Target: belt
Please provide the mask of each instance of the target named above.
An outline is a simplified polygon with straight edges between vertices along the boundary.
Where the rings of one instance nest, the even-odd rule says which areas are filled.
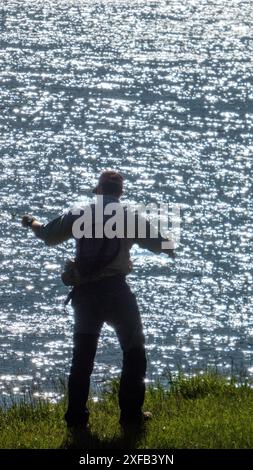
[[[64,302],[64,305],[67,306],[70,301],[71,300],[72,300],[74,292],[75,287],[73,287],[66,298]]]

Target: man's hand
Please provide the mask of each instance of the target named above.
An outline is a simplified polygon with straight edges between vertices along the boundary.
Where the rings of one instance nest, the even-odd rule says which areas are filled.
[[[174,241],[169,239],[167,240],[164,239],[162,242],[162,253],[163,253],[167,254],[170,258],[175,259],[176,257],[175,245]]]
[[[167,255],[169,257],[173,259],[177,258],[176,257],[176,251],[173,249],[163,249],[162,252],[163,253]]]
[[[168,250],[164,253],[167,253],[168,256],[174,259],[176,258],[176,254],[175,250],[171,249]]]
[[[23,227],[30,227],[31,229],[32,224],[36,219],[36,218],[28,214],[26,214],[22,217],[22,221],[21,222]]]

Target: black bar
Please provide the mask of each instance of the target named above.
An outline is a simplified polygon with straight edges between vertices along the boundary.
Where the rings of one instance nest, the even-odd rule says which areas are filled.
[[[122,465],[130,466],[143,465],[153,465],[179,466],[187,468],[190,466],[209,465],[216,466],[221,464],[228,465],[240,465],[251,464],[253,460],[253,450],[249,449],[241,450],[214,450],[170,449],[164,450],[152,449],[134,450],[136,449],[118,450],[98,450],[94,449],[74,450],[65,449],[59,450],[32,450],[27,449],[9,450],[1,449],[0,456],[1,468],[5,463],[6,465],[15,464],[29,466],[30,463],[33,467],[47,465],[63,465],[80,466],[80,467],[89,465],[93,466],[96,464],[104,468],[109,468]]]

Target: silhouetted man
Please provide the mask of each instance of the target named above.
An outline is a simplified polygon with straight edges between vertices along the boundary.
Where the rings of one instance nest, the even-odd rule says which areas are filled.
[[[142,412],[145,390],[146,359],[142,323],[135,295],[131,290],[126,281],[126,275],[131,272],[130,248],[135,243],[156,253],[166,252],[169,256],[174,257],[173,249],[163,250],[161,244],[164,239],[159,233],[157,238],[152,238],[150,234],[150,225],[146,219],[147,233],[145,237],[140,237],[136,228],[133,235],[127,236],[125,225],[123,238],[109,239],[103,238],[97,239],[93,232],[90,240],[84,237],[76,239],[76,264],[80,277],[71,293],[72,305],[74,309],[74,341],[73,356],[68,385],[68,408],[65,415],[65,419],[69,428],[84,428],[88,422],[89,414],[86,404],[88,399],[90,380],[100,332],[104,322],[110,324],[115,330],[123,352],[123,365],[119,390],[120,422],[123,427],[130,425],[140,426],[148,415]],[[32,216],[23,216],[22,225],[31,227],[37,237],[41,238],[48,245],[57,245],[74,236],[73,224],[77,223],[80,212],[77,210],[61,215],[44,226]],[[123,192],[123,178],[121,174],[113,171],[106,171],[101,174],[97,185],[93,191],[99,196],[103,196],[103,209],[109,204],[115,203],[122,206],[119,200]],[[95,227],[94,216],[97,204],[91,204],[92,216],[91,222]],[[109,216],[103,216],[103,225]],[[124,209],[124,222],[128,212]],[[133,219],[138,222],[138,216]]]

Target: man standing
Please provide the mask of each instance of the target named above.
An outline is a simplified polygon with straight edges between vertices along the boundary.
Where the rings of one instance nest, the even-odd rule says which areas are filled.
[[[91,239],[76,239],[76,261],[81,280],[72,290],[71,297],[74,310],[74,341],[73,356],[68,385],[68,406],[65,417],[68,428],[85,428],[88,422],[89,414],[86,404],[88,399],[90,380],[100,332],[104,322],[109,323],[115,329],[123,354],[123,364],[119,390],[120,424],[125,428],[129,426],[140,427],[149,414],[142,411],[145,392],[146,359],[142,324],[136,298],[126,281],[126,276],[132,270],[129,250],[134,243],[157,253],[164,252],[174,258],[174,249],[163,250],[161,244],[164,240],[160,234],[155,238],[150,237],[150,226],[147,220],[148,234],[144,237],[140,237],[136,231],[133,236],[126,236],[112,240],[96,240],[93,234]],[[67,213],[54,219],[46,225],[41,224],[36,218],[26,215],[22,219],[23,226],[30,227],[36,236],[43,240],[48,245],[55,245],[63,242],[74,236],[73,224],[77,221],[78,216],[76,211]],[[123,178],[121,174],[114,171],[106,171],[101,174],[97,185],[93,191],[98,196],[103,196],[103,209],[107,204],[114,203],[120,204],[119,200],[123,192]],[[91,252],[96,261],[92,260]],[[91,207],[96,210],[96,204]],[[106,221],[103,215],[103,223]]]

